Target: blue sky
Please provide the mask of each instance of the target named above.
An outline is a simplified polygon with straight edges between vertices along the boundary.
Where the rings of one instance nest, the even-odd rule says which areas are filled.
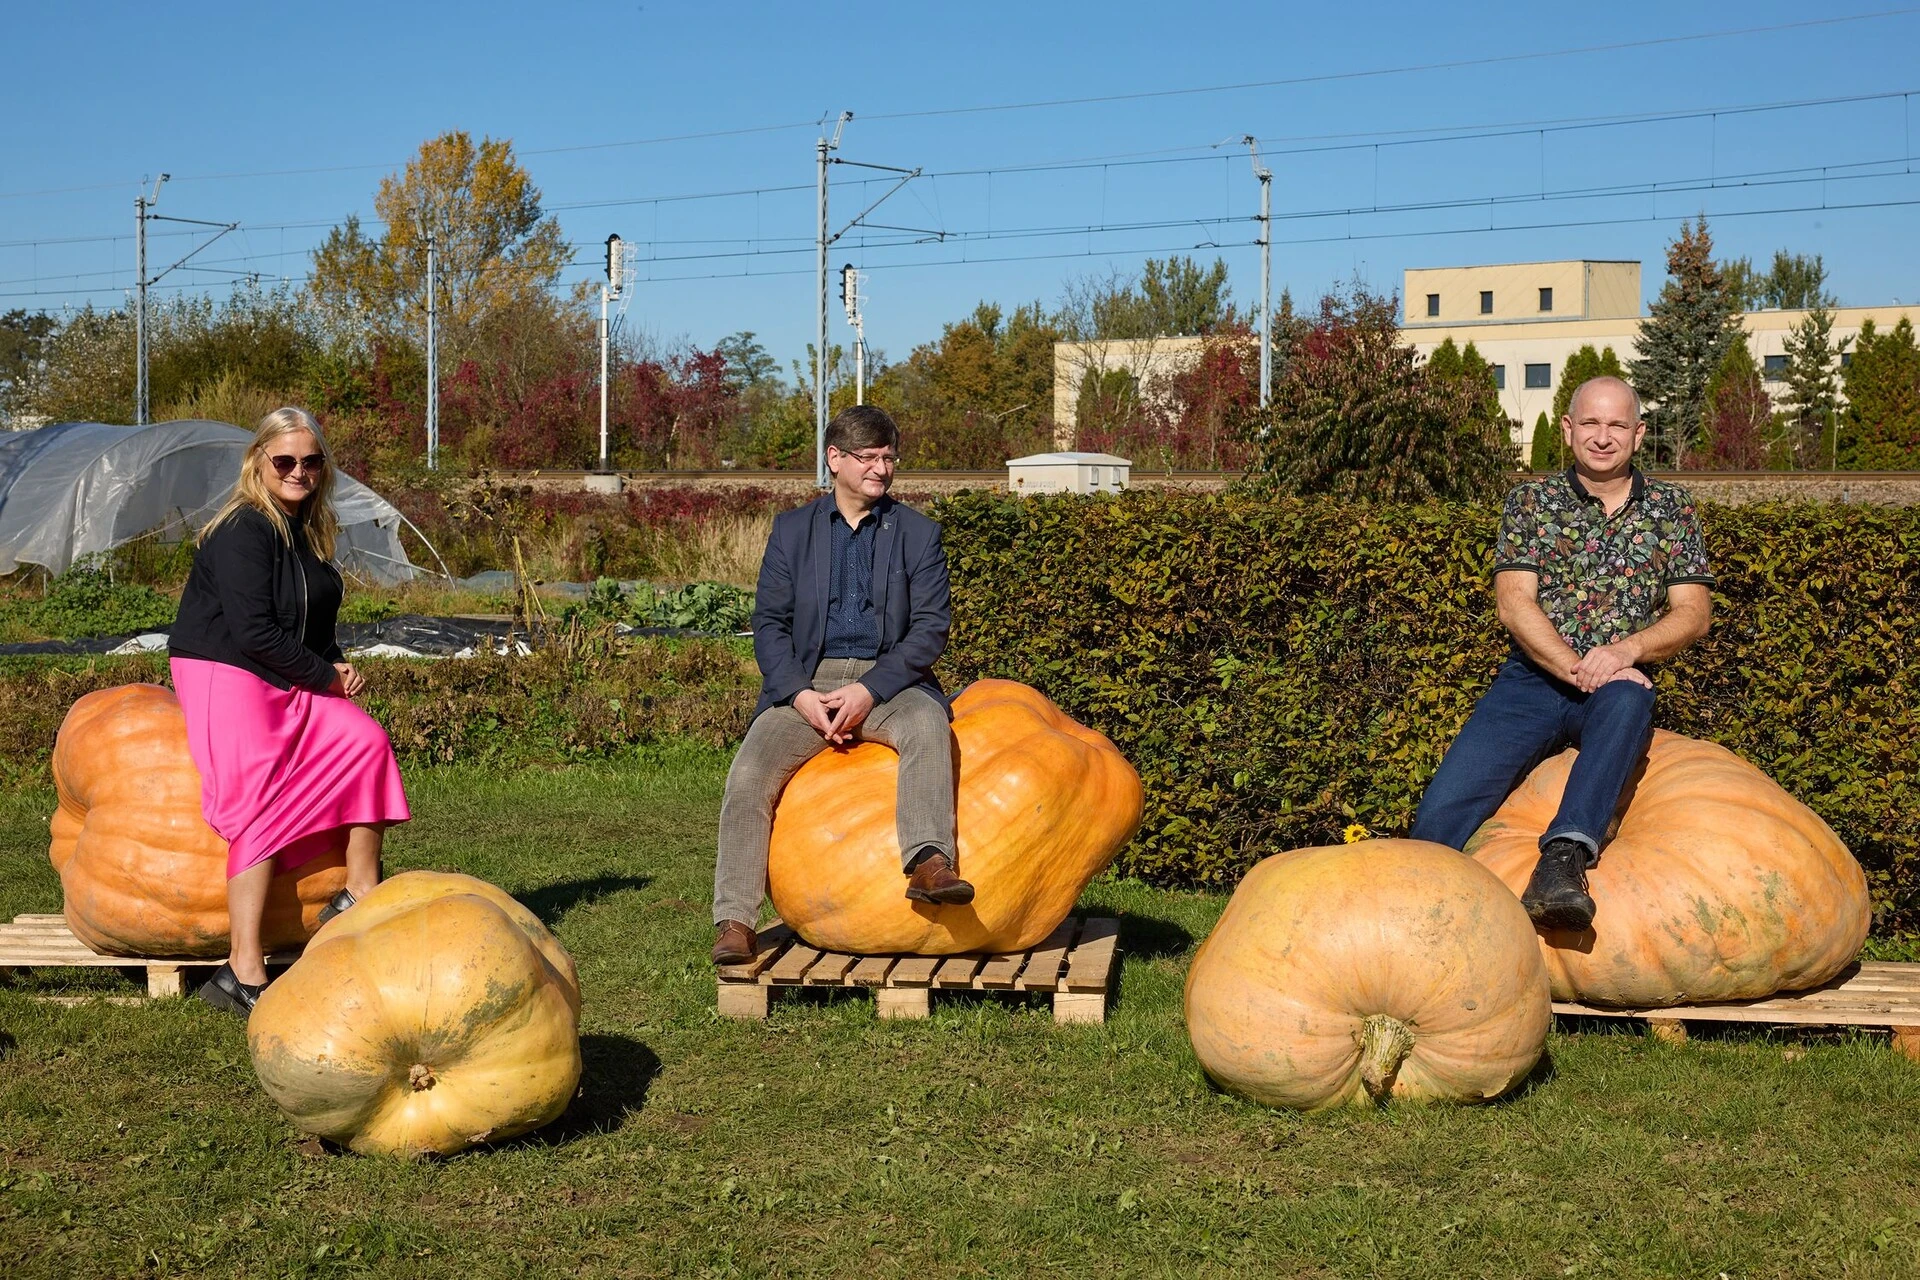
[[[666,340],[708,345],[734,330],[753,329],[784,363],[813,335],[814,142],[822,116],[853,110],[840,153],[845,159],[927,170],[871,217],[899,230],[854,230],[830,255],[868,269],[868,341],[897,360],[981,300],[1054,302],[1066,281],[1177,252],[1226,257],[1238,302],[1257,299],[1256,186],[1241,135],[1256,134],[1275,174],[1274,282],[1305,302],[1351,276],[1397,292],[1404,267],[1575,257],[1642,259],[1648,296],[1659,289],[1664,246],[1685,216],[1708,212],[1721,254],[1821,253],[1845,304],[1920,303],[1920,177],[1912,172],[1920,86],[1920,8],[1862,0],[1829,8],[1794,4],[1078,4],[606,5],[41,4],[9,15],[0,78],[0,308],[118,303],[132,279],[132,201],[143,175],[171,172],[159,212],[243,224],[168,283],[224,292],[222,271],[301,277],[311,248],[347,213],[370,214],[377,181],[444,129],[510,138],[578,252],[575,278],[597,274],[603,236],[617,230],[645,258],[626,321]],[[844,165],[833,171],[835,229],[885,188]],[[163,266],[195,242],[157,225],[151,254]],[[835,293],[830,339],[849,338]]]

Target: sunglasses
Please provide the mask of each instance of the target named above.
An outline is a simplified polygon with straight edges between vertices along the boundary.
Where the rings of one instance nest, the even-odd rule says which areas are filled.
[[[273,455],[269,459],[276,473],[281,476],[290,475],[298,465],[308,473],[318,473],[324,469],[327,461],[324,455],[316,453],[297,458],[291,455]]]

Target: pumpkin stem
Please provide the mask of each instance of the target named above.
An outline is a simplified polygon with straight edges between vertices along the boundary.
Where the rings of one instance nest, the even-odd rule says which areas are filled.
[[[416,1063],[409,1069],[409,1083],[414,1091],[424,1091],[433,1088],[436,1083],[436,1078],[431,1068],[424,1063]]]
[[[1399,1069],[1416,1043],[1412,1032],[1401,1020],[1383,1014],[1368,1016],[1363,1025],[1361,1040],[1361,1080],[1370,1098],[1376,1103],[1385,1103],[1390,1097]]]

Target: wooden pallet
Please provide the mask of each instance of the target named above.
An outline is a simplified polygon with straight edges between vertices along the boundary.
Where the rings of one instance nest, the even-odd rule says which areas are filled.
[[[941,957],[842,954],[817,950],[802,942],[782,923],[759,934],[759,948],[751,961],[717,970],[718,1010],[724,1017],[766,1019],[773,989],[780,987],[874,988],[876,1013],[881,1018],[928,1018],[932,991],[1050,992],[1056,1023],[1103,1023],[1112,980],[1117,968],[1118,919],[1100,918],[1064,922],[1034,948],[1019,953]]]
[[[1653,1008],[1612,1008],[1557,1001],[1552,1006],[1556,1013],[1586,1017],[1643,1019],[1655,1036],[1674,1042],[1685,1042],[1687,1021],[1712,1021],[1770,1025],[1882,1027],[1892,1031],[1894,1049],[1920,1061],[1920,964],[1866,961],[1854,964],[1827,984],[1801,992],[1780,994],[1763,1000]]]
[[[225,962],[225,958],[150,958],[101,955],[93,951],[73,935],[61,914],[29,914],[17,916],[11,924],[0,924],[0,973],[14,969],[65,968],[70,967],[111,968],[142,972],[149,997],[178,997],[186,994],[186,971],[191,968],[211,969]],[[266,958],[269,965],[290,965],[299,953],[277,953]]]

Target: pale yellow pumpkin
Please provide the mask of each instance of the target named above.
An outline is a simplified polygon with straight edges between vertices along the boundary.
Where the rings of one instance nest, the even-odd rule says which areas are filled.
[[[1446,846],[1412,840],[1378,840],[1274,854],[1248,872],[1192,963],[1185,988],[1186,1026],[1204,1071],[1225,1088],[1265,1104],[1308,1110],[1388,1101],[1477,1102],[1502,1096],[1527,1076],[1542,1054],[1551,1021],[1548,981],[1530,923],[1518,900],[1483,868]]]
[[[1557,999],[1630,1007],[1751,999],[1824,984],[1856,958],[1870,926],[1870,900],[1863,870],[1826,823],[1750,763],[1715,744],[1656,730],[1643,769],[1631,782],[1615,815],[1616,831],[1587,877],[1597,911],[1589,932],[1547,932],[1539,940]],[[1468,842],[1468,851],[1517,893],[1523,892],[1539,856],[1538,840],[1554,819],[1577,751],[1568,750],[1540,764]]]
[[[256,1072],[267,1093],[298,1127],[366,1154],[441,1155],[526,1132],[559,1117],[574,1092],[582,1069],[578,1033],[579,987],[572,959],[533,914],[494,885],[458,873],[410,872],[391,878],[320,930],[298,962],[264,991],[248,1022],[248,1040]]]

